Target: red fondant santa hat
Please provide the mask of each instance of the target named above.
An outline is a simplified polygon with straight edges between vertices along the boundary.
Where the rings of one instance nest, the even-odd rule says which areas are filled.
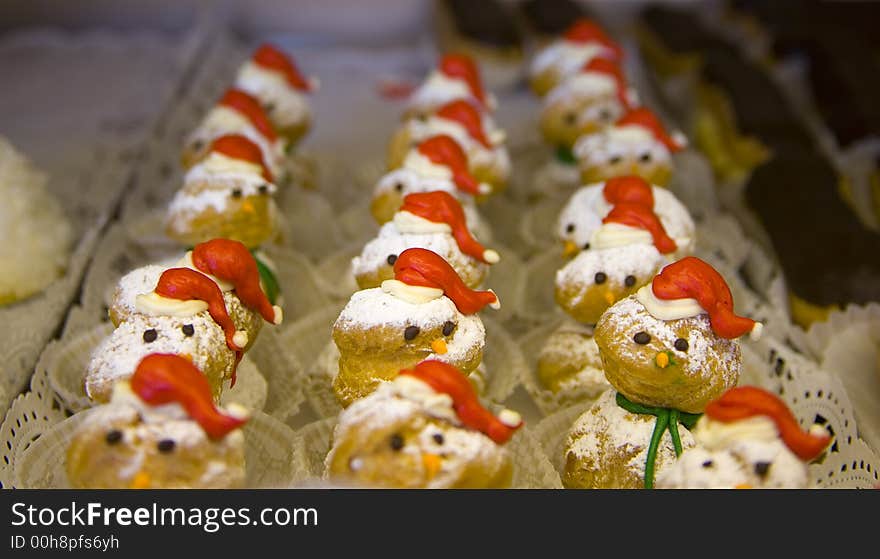
[[[649,132],[656,140],[664,145],[671,152],[676,152],[684,149],[687,145],[686,139],[679,134],[668,134],[659,119],[648,108],[640,107],[629,111],[625,114],[617,121],[616,126],[638,126],[643,128]]]
[[[474,389],[465,375],[452,365],[434,360],[427,360],[419,363],[414,368],[401,370],[399,374],[413,377],[427,384],[438,393],[447,394],[452,398],[453,408],[462,424],[472,429],[482,432],[498,444],[506,443],[523,423],[519,415],[507,409],[497,416],[482,406]]]
[[[421,248],[410,248],[401,252],[393,266],[394,279],[407,285],[411,286],[432,288],[442,290],[443,294],[451,300],[460,312],[466,315],[474,314],[486,306],[494,308],[500,308],[500,303],[495,293],[491,290],[479,291],[468,288],[448,262],[432,251]]]
[[[156,353],[145,356],[140,362],[130,380],[130,385],[134,393],[145,403],[154,406],[177,403],[183,407],[191,418],[196,421],[210,438],[219,439],[246,423],[246,419],[225,414],[214,406],[210,386],[204,374],[189,360],[177,355]]]
[[[260,285],[260,277],[256,261],[251,253],[243,243],[235,240],[219,238],[197,244],[192,250],[192,262],[197,269],[220,279],[233,285],[236,294],[243,304],[250,309],[257,311],[268,323],[279,324],[283,321],[281,307],[272,305]]]
[[[421,142],[417,148],[418,153],[428,158],[432,163],[447,167],[452,174],[455,185],[459,189],[473,195],[491,193],[491,187],[484,183],[479,183],[469,171],[467,156],[461,147],[451,136],[443,134],[431,137]]]
[[[630,98],[628,86],[622,69],[615,61],[604,58],[596,57],[585,63],[581,70],[582,73],[596,73],[610,77],[616,83],[616,94],[619,101],[625,110],[630,110],[633,104]]]
[[[462,99],[458,99],[445,104],[436,111],[435,116],[437,117],[455,122],[464,128],[470,137],[477,141],[488,149],[492,149],[492,144],[485,134],[483,127],[482,115],[474,105]]]
[[[677,250],[677,245],[673,239],[668,236],[660,220],[651,209],[641,204],[629,202],[623,202],[614,206],[603,220],[603,224],[616,223],[648,231],[651,235],[654,245],[661,254],[668,254]]]
[[[279,49],[270,44],[266,43],[259,46],[252,56],[253,63],[265,68],[276,71],[284,75],[285,79],[290,86],[296,89],[307,92],[313,91],[317,89],[317,82],[313,79],[306,80],[299,71],[292,59]]]
[[[628,203],[639,204],[652,209],[654,205],[653,189],[649,183],[642,177],[635,175],[631,175],[612,178],[606,181],[603,188],[603,195],[606,201],[611,204]]]
[[[221,98],[218,104],[232,109],[245,116],[259,133],[270,142],[276,141],[277,137],[274,129],[259,102],[254,97],[242,90],[234,88],[229,88]]]
[[[733,298],[729,288],[722,276],[707,263],[692,255],[664,267],[652,282],[651,289],[654,296],[662,300],[670,300],[691,298],[696,300],[704,311],[708,313],[712,329],[720,337],[732,339],[748,333],[756,336],[760,334],[762,325],[754,320],[736,315],[733,311]]]
[[[713,420],[728,423],[758,416],[767,417],[775,423],[781,439],[792,452],[806,462],[813,460],[824,451],[831,439],[827,431],[821,434],[802,430],[795,416],[782,400],[775,395],[763,389],[752,386],[742,386],[729,389],[717,399],[709,403],[705,410],[705,415]]]
[[[439,71],[447,77],[457,79],[465,82],[474,98],[478,100],[484,107],[490,107],[491,104],[483,88],[482,82],[477,65],[470,56],[460,53],[449,53],[442,56],[438,65]]]
[[[445,223],[451,227],[453,236],[460,250],[464,253],[480,261],[491,264],[498,262],[500,258],[496,251],[484,248],[471,234],[467,227],[464,212],[459,202],[446,191],[433,191],[422,193],[412,193],[405,196],[399,211],[408,212],[422,218],[435,223]]]
[[[216,152],[231,158],[241,160],[261,166],[263,178],[270,182],[274,182],[272,174],[265,162],[262,151],[259,146],[243,135],[237,134],[227,134],[214,139],[209,149],[210,152]]]
[[[609,51],[608,55],[615,60],[621,60],[623,57],[623,50],[617,43],[610,38],[604,30],[592,20],[588,18],[580,18],[573,23],[563,34],[564,39],[571,42],[582,44],[593,43],[598,43],[604,47]]]
[[[208,311],[214,321],[223,329],[227,345],[232,351],[241,352],[248,343],[247,333],[243,331],[237,331],[233,322],[229,316],[222,293],[216,282],[200,272],[187,268],[170,268],[161,274],[154,292],[163,297],[182,301],[199,300],[208,304]]]

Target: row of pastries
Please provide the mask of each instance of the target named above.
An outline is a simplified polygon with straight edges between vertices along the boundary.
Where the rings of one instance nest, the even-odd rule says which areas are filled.
[[[547,338],[538,356],[536,374],[542,389],[585,409],[565,434],[562,481],[566,488],[807,487],[807,463],[821,455],[831,438],[823,429],[803,430],[782,400],[762,388],[741,385],[740,336],[760,336],[762,324],[736,313],[730,289],[718,270],[694,255],[698,232],[690,211],[667,187],[675,172],[672,155],[688,146],[683,134],[668,129],[626,82],[625,52],[597,22],[580,18],[534,57],[529,80],[539,107],[540,131],[557,172],[553,178],[567,199],[555,226],[566,259],[550,288],[567,320]],[[492,267],[506,255],[492,248],[492,224],[480,207],[508,189],[514,168],[504,132],[496,122],[498,99],[484,87],[479,66],[468,52],[445,52],[410,96],[387,142],[387,171],[376,183],[367,209],[380,227],[350,264],[357,287],[331,326],[321,373],[339,408],[320,477],[329,483],[348,486],[426,488],[510,488],[524,457],[509,450],[518,433],[529,429],[519,414],[486,396],[494,376],[508,373],[485,364],[486,328],[480,316],[502,305],[492,286]],[[265,325],[283,328],[284,288],[262,246],[283,241],[276,197],[306,181],[292,160],[312,122],[307,97],[317,89],[317,79],[302,77],[291,56],[267,43],[258,48],[182,145],[183,183],[168,205],[164,233],[180,245],[179,255],[126,273],[119,281],[108,309],[114,330],[95,350],[83,376],[85,391],[94,403],[70,443],[64,468],[73,487],[246,487],[245,426],[254,411],[218,402],[235,383],[237,368]]]

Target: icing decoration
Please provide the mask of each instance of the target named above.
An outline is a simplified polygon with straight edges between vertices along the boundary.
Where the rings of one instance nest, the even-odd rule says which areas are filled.
[[[513,418],[509,412],[505,417],[506,423],[482,406],[474,389],[467,377],[458,369],[446,363],[434,360],[427,360],[419,363],[414,368],[401,370],[398,374],[412,376],[427,384],[437,392],[443,394],[448,394],[452,399],[452,405],[460,421],[467,427],[482,432],[498,444],[502,444],[508,441],[522,424],[521,418]]]
[[[465,54],[457,53],[452,53],[443,55],[439,64],[439,68],[442,73],[449,77],[458,79],[466,82],[472,94],[482,105],[487,106],[487,101],[478,69],[472,58]]]
[[[496,251],[485,249],[471,234],[467,227],[464,212],[460,203],[451,195],[443,190],[421,193],[413,193],[405,196],[400,211],[407,212],[436,223],[444,223],[450,226],[452,234],[458,246],[462,252],[476,259],[486,263],[497,263],[500,258]]]
[[[382,282],[381,287],[382,291],[412,304],[423,304],[443,296],[444,292],[439,288],[410,285],[395,279],[390,279]]]
[[[654,137],[658,141],[668,148],[670,152],[676,152],[686,148],[686,142],[681,138],[677,138],[668,134],[660,121],[651,111],[644,107],[640,107],[632,110],[623,115],[614,126],[620,127],[627,126],[638,126],[650,132]]]
[[[450,264],[440,256],[430,250],[419,248],[409,248],[400,254],[394,264],[393,268],[395,279],[409,285],[416,286],[442,289],[445,295],[452,300],[459,311],[466,315],[474,314],[487,305],[493,308],[500,308],[500,303],[495,293],[491,290],[483,291],[472,290],[467,287]]]
[[[582,68],[581,72],[593,72],[608,76],[613,79],[616,85],[616,93],[619,101],[625,110],[631,110],[631,105],[630,100],[627,94],[628,88],[623,72],[619,65],[615,62],[606,58],[596,57],[588,61]]]
[[[636,298],[646,309],[651,315],[658,319],[666,321],[675,320],[697,316],[705,312],[696,299],[690,298],[685,298],[669,300],[662,300],[654,296],[652,289],[650,285],[645,285],[637,291]]]
[[[656,457],[664,431],[669,430],[676,456],[680,456],[683,451],[678,426],[679,422],[689,430],[694,427],[702,414],[692,414],[673,409],[648,406],[631,401],[618,392],[616,396],[616,402],[618,406],[633,414],[652,415],[656,417],[655,424],[647,452],[644,479],[644,488],[652,489],[654,484]]]
[[[272,174],[264,161],[262,151],[257,144],[254,143],[245,136],[237,134],[230,134],[221,136],[213,140],[209,150],[211,152],[217,152],[232,158],[241,160],[260,165],[263,171],[261,176],[270,182],[274,182]]]
[[[559,145],[555,150],[554,154],[557,161],[564,165],[574,165],[578,163],[578,160],[572,149],[562,145]]]
[[[435,114],[437,117],[456,122],[460,125],[465,128],[469,135],[485,147],[491,149],[492,145],[484,132],[482,122],[482,117],[478,110],[470,103],[464,100],[460,99],[450,102],[438,109]]]
[[[452,174],[453,181],[459,189],[474,195],[487,193],[492,190],[489,186],[478,182],[469,172],[467,157],[460,145],[449,135],[437,135],[422,141],[417,148],[418,153],[426,157],[433,163],[447,167]]]
[[[707,263],[692,255],[664,267],[652,282],[652,293],[659,299],[668,300],[688,298],[696,299],[704,311],[709,314],[712,329],[719,336],[729,339],[736,338],[746,333],[752,333],[753,337],[759,335],[762,325],[754,320],[736,315],[733,311],[733,299],[730,290],[722,276]]]
[[[219,439],[246,423],[247,419],[224,414],[214,406],[210,385],[202,372],[189,360],[179,355],[154,353],[146,356],[141,360],[130,380],[131,389],[146,403],[153,406],[175,403],[180,404],[186,411],[202,428],[211,439]]]
[[[276,275],[272,268],[266,263],[262,259],[259,255],[252,251],[252,254],[256,263],[261,283],[264,289],[266,296],[270,303],[274,305],[277,301],[281,291],[279,283]]]
[[[653,208],[654,204],[653,190],[650,184],[646,180],[639,176],[635,175],[629,176],[615,177],[606,181],[603,190],[603,196],[608,203],[613,205],[624,202],[644,205],[648,208]]]
[[[648,231],[651,235],[654,245],[661,254],[668,254],[678,249],[674,240],[668,236],[659,218],[647,207],[641,204],[624,202],[615,205],[603,220],[603,224],[614,223],[625,225]]]
[[[239,89],[231,88],[226,91],[219,101],[219,105],[225,106],[230,108],[245,116],[254,127],[259,131],[261,135],[271,142],[276,141],[277,136],[260,103],[252,96],[244,91]]]
[[[272,45],[268,44],[262,44],[255,52],[252,59],[257,65],[282,73],[289,84],[296,89],[303,91],[313,91],[315,88],[313,84],[303,78],[291,58]]]
[[[195,299],[208,303],[208,312],[216,323],[223,329],[226,339],[227,346],[233,351],[240,352],[247,343],[247,334],[242,331],[236,331],[235,326],[228,314],[222,293],[216,283],[209,278],[197,271],[187,268],[170,268],[161,274],[154,292],[163,297],[185,301]]]
[[[769,418],[776,426],[780,437],[789,449],[801,459],[808,462],[813,460],[821,454],[832,439],[828,434],[818,434],[802,430],[792,412],[778,396],[758,387],[750,386],[742,386],[729,389],[717,399],[707,405],[705,412],[710,419],[727,423],[758,416]]]
[[[214,239],[196,245],[192,252],[192,262],[199,271],[205,272],[233,285],[237,295],[244,305],[260,314],[268,322],[279,325],[282,320],[281,308],[272,305],[260,285],[260,275],[257,263],[250,251],[243,243],[229,239]]]
[[[586,18],[580,18],[571,25],[564,33],[563,38],[570,42],[582,44],[591,43],[598,43],[605,47],[611,51],[614,59],[619,60],[623,58],[623,52],[620,46],[608,36],[602,28],[590,19]]]

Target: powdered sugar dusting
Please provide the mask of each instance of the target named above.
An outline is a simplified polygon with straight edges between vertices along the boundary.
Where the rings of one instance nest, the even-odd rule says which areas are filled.
[[[576,286],[583,292],[596,284],[595,276],[599,271],[608,276],[602,286],[618,289],[624,289],[626,277],[632,275],[636,277],[637,283],[644,283],[654,276],[659,269],[666,263],[666,258],[658,252],[653,245],[634,244],[606,249],[594,249],[582,251],[578,256],[558,271],[556,275],[556,285],[560,288]],[[576,304],[579,299],[575,299],[572,304]]]

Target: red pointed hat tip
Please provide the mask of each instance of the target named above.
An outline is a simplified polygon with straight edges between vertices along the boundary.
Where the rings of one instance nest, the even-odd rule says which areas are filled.
[[[459,144],[449,135],[443,134],[430,137],[419,144],[417,150],[420,154],[427,157],[432,163],[448,167],[453,176],[453,181],[460,190],[475,195],[483,193],[483,186],[469,173],[467,156]]]
[[[614,206],[607,216],[603,219],[603,223],[617,223],[648,231],[651,235],[655,248],[662,254],[669,254],[678,249],[674,240],[668,236],[660,220],[649,207],[639,203],[621,202]]]
[[[623,57],[623,52],[620,46],[608,36],[604,29],[588,18],[581,18],[572,24],[565,32],[563,36],[568,41],[578,43],[586,43],[595,42],[601,44],[610,50],[615,59],[619,59]]]
[[[611,204],[617,204],[623,202],[640,204],[652,209],[654,205],[653,188],[644,178],[636,175],[616,177],[606,180],[603,190],[603,195],[606,201]]]
[[[728,339],[733,339],[748,333],[760,332],[761,325],[748,318],[737,316],[733,311],[733,298],[729,288],[722,276],[710,265],[697,257],[689,256],[664,267],[652,282],[652,292],[658,299],[667,300],[690,298],[696,299],[709,316],[711,326],[716,335]]]
[[[268,182],[273,182],[273,177],[264,160],[262,151],[259,146],[243,135],[235,134],[227,134],[214,139],[208,151],[220,153],[229,157],[255,164],[260,166],[262,170],[262,175]]]
[[[144,402],[153,406],[175,403],[180,404],[192,419],[196,421],[210,438],[219,439],[246,423],[247,419],[228,415],[215,407],[210,386],[204,374],[189,360],[178,355],[154,353],[146,356],[140,361],[130,380],[130,385],[134,393]]]
[[[804,461],[810,461],[818,457],[830,443],[831,438],[827,433],[819,434],[802,430],[795,416],[784,402],[773,393],[755,386],[741,386],[730,389],[706,406],[705,415],[714,420],[727,423],[759,416],[767,417],[775,423],[781,439],[792,452]]]
[[[593,72],[602,74],[611,77],[614,81],[616,85],[616,94],[619,101],[624,108],[628,110],[631,109],[627,83],[622,69],[615,61],[604,58],[594,57],[583,65],[582,72]]]
[[[479,100],[481,104],[485,105],[486,101],[485,94],[477,65],[471,57],[465,54],[459,53],[449,53],[442,56],[439,65],[440,71],[447,76],[460,79],[467,83],[473,96]]]
[[[261,135],[271,142],[275,141],[277,137],[273,128],[260,103],[252,96],[244,91],[239,89],[231,88],[226,91],[220,100],[219,104],[231,108],[245,116],[260,133]]]
[[[401,370],[399,374],[411,376],[420,380],[428,385],[438,393],[449,395],[453,402],[453,407],[459,419],[465,426],[483,433],[499,445],[507,442],[522,425],[522,421],[512,425],[504,422],[481,404],[477,394],[467,377],[458,369],[449,364],[434,360],[427,360],[418,364],[412,369]]]
[[[440,118],[456,122],[466,129],[469,136],[477,141],[487,148],[491,148],[491,145],[483,130],[482,116],[475,106],[464,99],[458,99],[447,103],[437,110],[436,115]]]
[[[460,203],[450,194],[444,191],[433,191],[421,193],[412,193],[405,196],[400,211],[406,211],[435,223],[446,223],[452,230],[452,234],[460,250],[464,253],[480,261],[487,263],[487,250],[471,234],[467,226],[463,209]]]
[[[474,314],[487,306],[498,308],[500,304],[496,295],[491,290],[485,291],[478,291],[468,288],[451,265],[440,256],[432,251],[421,248],[411,248],[403,251],[398,257],[393,266],[395,279],[409,285],[441,289],[446,297],[450,299],[461,313],[467,315]]]
[[[312,89],[308,81],[303,78],[292,59],[279,49],[273,45],[265,43],[258,47],[251,59],[258,65],[282,73],[289,85],[299,90],[308,91]]]
[[[651,133],[655,139],[664,145],[671,152],[676,152],[682,150],[685,146],[667,133],[663,125],[653,112],[652,113],[649,109],[642,107],[631,110],[622,116],[615,125],[622,126],[633,125],[642,127]]]

